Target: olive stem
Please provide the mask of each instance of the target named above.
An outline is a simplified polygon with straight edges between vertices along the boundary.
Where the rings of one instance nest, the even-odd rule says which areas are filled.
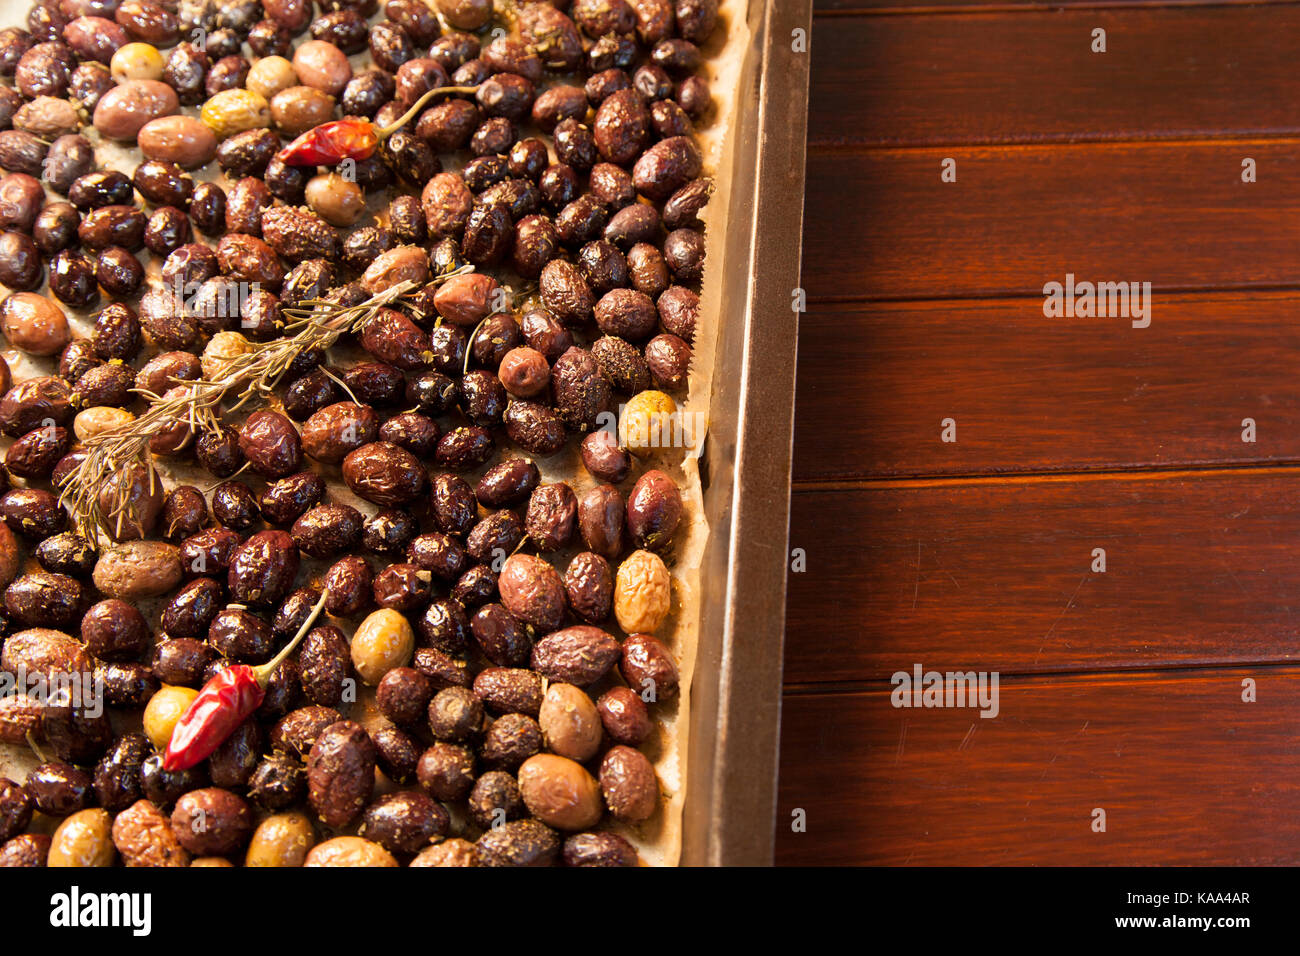
[[[266,688],[275,670],[295,649],[308,632],[323,609],[328,595],[328,590],[322,590],[322,594],[293,639],[268,663],[252,668],[255,677],[261,687]]]
[[[25,733],[27,745],[42,763],[49,763],[48,759],[46,755],[36,743],[34,733],[30,730]]]
[[[442,93],[477,93],[479,85],[472,86],[458,86],[438,87],[428,90],[418,98],[405,114],[388,126],[375,128],[379,138],[384,139],[405,125],[424,105],[434,95]]]

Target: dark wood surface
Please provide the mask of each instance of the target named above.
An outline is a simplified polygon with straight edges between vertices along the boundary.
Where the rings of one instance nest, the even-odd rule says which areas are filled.
[[[1300,95],[1300,77],[1288,62],[1300,8],[1290,4],[933,2],[818,0],[814,31],[803,280],[810,304],[801,321],[790,544],[798,561],[789,578],[776,861],[791,864],[1232,864],[1300,862],[1300,397]],[[1041,288],[1069,273],[1095,281],[1151,281],[1154,293],[1151,327],[1137,330],[1126,320],[1045,318]],[[924,670],[999,672],[1000,712],[990,720],[967,708],[903,709],[891,705],[891,674]],[[1087,54],[1087,30],[1106,27],[1110,54]],[[939,181],[944,157],[957,159],[957,183]],[[1257,160],[1258,182],[1241,182],[1242,158]],[[940,441],[942,419],[957,421],[957,442]],[[1256,442],[1242,442],[1242,419],[1256,421]],[[1106,573],[1092,571],[1095,547],[1105,549]],[[1092,830],[1095,808],[1107,811],[1106,832]],[[1241,700],[1245,680],[1255,681],[1257,701]]]
[[[779,837],[780,861],[793,864],[1046,865],[1295,864],[1300,835],[1300,741],[1294,731],[1300,716],[1300,672],[1293,668],[1257,667],[1174,674],[1106,675],[1008,680],[1000,686],[1001,714],[990,720],[969,709],[907,710],[891,707],[888,688],[845,693],[790,694],[785,701],[779,828],[787,831],[796,809],[806,813],[807,831]],[[1243,682],[1254,680],[1257,701],[1242,702]],[[1093,832],[1094,810],[1104,809],[1106,832]]]
[[[1091,281],[1148,281],[1156,291],[1300,285],[1300,143],[1293,140],[1255,140],[1234,142],[1181,142],[825,151],[813,146],[808,154],[803,286],[814,301],[859,301],[865,298],[947,298],[1015,294],[1041,298],[1046,281],[1064,282],[1067,272]],[[957,182],[941,183],[941,162],[947,157],[956,160]],[[1242,158],[1256,160],[1258,182],[1242,183]]]
[[[821,100],[809,118],[809,143],[814,146],[959,144],[1172,137],[1233,136],[1300,132],[1300,119],[1293,102],[1294,50],[1278,38],[1300,29],[1300,7],[1205,7],[1098,10],[1025,10],[969,16],[874,16],[819,19],[814,25],[812,81]],[[1092,52],[1094,29],[1106,30],[1106,53]]]
[[[1246,293],[1156,296],[1149,328],[1137,329],[1124,319],[1044,318],[1041,298],[832,304],[815,305],[801,318],[795,473],[800,480],[1242,464],[1300,460],[1300,389],[1296,388],[1300,346],[1300,292]],[[941,442],[941,422],[950,417],[957,423],[957,442]],[[1254,442],[1243,441],[1245,418],[1255,420]]]

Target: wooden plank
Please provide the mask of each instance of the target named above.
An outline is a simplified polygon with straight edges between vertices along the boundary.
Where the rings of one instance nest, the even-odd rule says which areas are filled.
[[[1154,299],[1149,327],[1135,329],[1129,319],[1045,318],[1040,298],[814,306],[800,322],[795,479],[1057,471],[1300,460],[1300,389],[1295,388],[1300,356],[1300,292],[1167,295]],[[942,420],[955,420],[957,442],[941,441]],[[1255,420],[1254,442],[1243,441],[1245,418]]]
[[[814,300],[1022,295],[1039,297],[1048,281],[1064,282],[1067,272],[1091,281],[1150,281],[1155,291],[1300,285],[1300,150],[1294,140],[1218,143],[1090,144],[1064,146],[889,150],[809,155],[803,266],[803,287]],[[939,182],[944,157],[956,159],[957,182]],[[1259,181],[1242,183],[1242,158],[1256,160]]]
[[[783,708],[782,767],[777,817],[778,864],[1101,865],[1297,864],[1300,851],[1300,671],[1266,667],[1194,674],[1001,681],[998,715],[986,720],[970,709],[894,709],[887,689],[852,694],[786,695]],[[1242,680],[1256,680],[1258,703],[1242,702]],[[794,810],[806,813],[806,833],[791,832]],[[1106,832],[1092,832],[1095,808],[1105,809]]]
[[[1219,7],[1138,7],[1104,10],[1027,10],[954,16],[827,17],[813,21],[810,146],[977,144],[1108,139],[1184,138],[1300,133],[1300,82],[1289,46],[1276,38],[1300,31],[1300,9],[1293,5]],[[1093,52],[1095,29],[1105,29],[1106,53]]]
[[[1024,481],[980,480],[904,483],[839,491],[798,491],[793,495],[789,546],[804,549],[807,567],[788,576],[785,678],[787,683],[881,679],[919,662],[928,666],[1024,673],[1300,660],[1300,563],[1295,560],[1300,537],[1300,470],[1278,469],[1260,472],[1157,474]],[[1105,573],[1091,572],[1097,548],[1105,550]]]

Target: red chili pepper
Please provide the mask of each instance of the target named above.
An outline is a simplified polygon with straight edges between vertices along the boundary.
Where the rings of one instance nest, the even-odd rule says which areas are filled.
[[[322,594],[311,613],[291,642],[272,661],[258,667],[243,665],[230,666],[207,682],[176,724],[164,756],[163,766],[166,771],[179,771],[193,767],[212,754],[263,702],[269,681],[278,666],[296,647],[308,631],[324,606],[326,594]]]
[[[441,87],[432,89],[423,94],[405,114],[389,126],[378,127],[368,120],[351,117],[324,123],[302,134],[277,154],[277,159],[288,166],[333,166],[347,158],[359,161],[372,157],[380,142],[411,119],[432,96],[442,93],[477,93],[478,86],[464,87]]]
[[[377,128],[367,120],[348,118],[322,124],[300,135],[277,155],[280,161],[289,166],[311,166],[334,165],[346,158],[360,161],[369,158],[374,152],[380,142]]]
[[[213,753],[261,704],[265,696],[265,690],[258,681],[253,668],[246,665],[233,665],[207,682],[176,724],[164,757],[163,766],[166,771],[180,771],[194,766]]]

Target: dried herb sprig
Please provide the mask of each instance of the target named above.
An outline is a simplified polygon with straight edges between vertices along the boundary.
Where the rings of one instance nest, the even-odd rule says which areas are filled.
[[[184,420],[193,435],[220,430],[223,402],[233,402],[223,413],[233,413],[251,403],[266,401],[299,354],[312,349],[328,349],[344,335],[361,327],[383,309],[416,287],[416,282],[404,281],[350,308],[316,298],[283,310],[286,335],[223,361],[214,374],[197,381],[176,381],[177,388],[162,396],[136,388],[151,404],[132,422],[88,438],[85,442],[86,455],[65,481],[60,501],[70,505],[79,533],[97,544],[100,531],[113,531],[119,538],[124,524],[141,524],[135,509],[139,496],[134,487],[147,475],[150,495],[160,482],[149,447],[152,437]],[[471,265],[432,279],[438,283],[473,270]],[[106,502],[99,500],[105,486],[114,489]]]

